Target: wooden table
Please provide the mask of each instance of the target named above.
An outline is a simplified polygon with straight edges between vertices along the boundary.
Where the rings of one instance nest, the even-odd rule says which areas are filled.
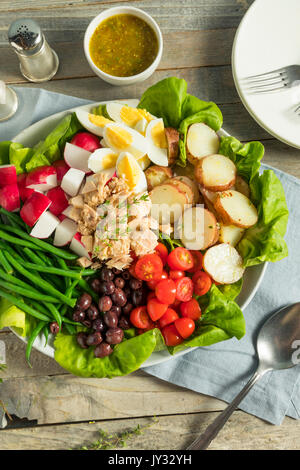
[[[86,0],[0,0],[0,78],[10,84],[30,87],[41,86],[26,82],[20,74],[17,58],[7,43],[7,28],[15,18],[30,17],[37,20],[60,59],[60,69],[53,80],[41,85],[45,89],[98,101],[129,97],[139,97],[148,86],[167,76],[183,77],[188,82],[189,92],[205,100],[212,100],[220,106],[224,116],[224,128],[242,141],[260,139],[266,147],[265,162],[300,177],[300,151],[290,148],[275,139],[255,123],[241,103],[234,86],[230,65],[232,44],[237,26],[253,0],[151,0],[125,2]],[[68,374],[53,361],[36,351],[32,351],[32,369],[26,365],[24,344],[8,331],[1,331],[0,338],[6,344],[7,372],[1,374],[4,380],[0,387],[0,398],[13,418],[1,432],[0,449],[67,449],[79,447],[97,440],[99,428],[113,433],[151,422],[151,417],[155,416],[159,419],[141,435],[129,441],[128,449],[185,449],[199,431],[203,431],[225,406],[224,402],[166,383],[140,372],[116,379],[82,379]],[[90,20],[102,10],[119,4],[140,7],[153,16],[161,27],[164,38],[164,54],[158,69],[152,77],[143,83],[121,88],[113,87],[103,82],[92,73],[84,57],[82,43],[84,32]],[[281,426],[273,426],[241,411],[236,411],[225,428],[213,442],[209,449],[299,449],[300,422],[286,418]]]

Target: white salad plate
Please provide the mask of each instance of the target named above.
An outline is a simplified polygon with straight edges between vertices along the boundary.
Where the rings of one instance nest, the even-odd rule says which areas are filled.
[[[46,137],[54,128],[63,117],[79,108],[89,111],[92,107],[107,103],[108,101],[85,105],[54,114],[35,123],[24,130],[11,140],[18,142],[26,146],[33,146],[38,142]],[[245,272],[242,290],[236,300],[241,309],[244,310],[253,298],[264,276],[267,265],[267,263],[262,264],[247,268]],[[171,355],[166,351],[155,352],[143,363],[143,367],[151,366],[163,362],[190,352],[193,348],[188,348],[173,355]],[[45,341],[44,337],[38,337],[35,341],[33,347],[49,357],[54,358],[53,336],[49,335],[48,343],[45,347]],[[135,99],[130,100],[113,100],[116,101],[121,101],[131,106],[136,107],[139,101]],[[220,136],[228,135],[222,128],[219,132]],[[22,341],[26,342],[26,338],[17,335]]]
[[[234,40],[232,52],[232,66],[233,76],[238,94],[247,110],[256,121],[262,127],[272,135],[285,143],[300,149],[300,116],[293,111],[300,103],[300,78],[297,86],[270,93],[250,94],[246,92],[243,78],[275,70],[288,65],[300,65],[300,30],[299,26],[300,0],[256,0],[247,11],[239,26]]]

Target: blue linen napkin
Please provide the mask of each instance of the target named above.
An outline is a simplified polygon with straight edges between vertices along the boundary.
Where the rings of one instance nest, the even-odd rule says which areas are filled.
[[[251,303],[244,311],[246,323],[246,335],[239,341],[234,338],[208,347],[199,348],[179,357],[158,365],[144,368],[147,373],[177,385],[230,402],[249,379],[256,367],[255,340],[259,327],[272,312],[283,306],[300,300],[300,251],[298,246],[300,229],[300,180],[278,170],[274,170],[283,184],[290,213],[286,239],[289,249],[289,257],[275,264],[269,263],[263,282]],[[296,419],[300,419],[300,369],[299,365],[291,369],[283,371],[269,372],[256,384],[239,406],[243,410],[274,424],[280,424],[286,415]],[[13,87],[19,96],[19,108],[15,116],[8,121],[0,124],[0,140],[9,140],[31,124],[54,113],[91,102],[87,100],[35,88]],[[271,167],[262,164],[262,169]],[[298,355],[300,363],[300,350]]]

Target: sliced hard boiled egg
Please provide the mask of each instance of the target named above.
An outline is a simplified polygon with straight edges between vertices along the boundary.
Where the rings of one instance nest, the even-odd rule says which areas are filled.
[[[148,142],[148,150],[147,154],[151,161],[157,165],[164,166],[168,166],[167,140],[166,140],[164,124],[162,118],[154,119],[147,125],[145,137]]]
[[[144,136],[145,136],[146,130],[148,123],[148,121],[143,117],[138,121],[134,127],[134,129]]]
[[[135,108],[122,103],[116,102],[106,103],[106,112],[109,118],[118,123],[122,123],[129,127],[134,128],[139,120],[144,119],[148,122],[153,118],[150,113],[142,109]]]
[[[128,152],[121,152],[116,163],[116,173],[119,178],[123,178],[126,182],[130,190],[136,194],[147,190],[147,183],[145,175],[143,171],[134,156]]]
[[[110,123],[105,126],[103,134],[106,143],[111,149],[117,153],[126,152],[131,153],[134,157],[138,159],[147,154],[148,147],[147,140],[143,136],[133,129],[123,124]]]
[[[151,162],[151,161],[148,156],[149,155],[145,155],[138,159],[137,160],[137,161],[143,171],[144,171],[150,166]]]
[[[76,109],[76,115],[79,121],[84,128],[93,133],[99,136],[103,136],[103,132],[106,125],[113,122],[109,119],[101,115],[92,114],[82,109],[78,109],[77,111]]]
[[[118,158],[118,154],[114,152],[109,148],[100,148],[93,152],[90,156],[88,160],[88,168],[95,173],[99,172],[100,171],[115,167],[116,166],[116,162]]]

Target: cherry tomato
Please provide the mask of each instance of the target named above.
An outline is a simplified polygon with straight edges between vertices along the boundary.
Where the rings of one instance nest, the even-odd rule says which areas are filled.
[[[196,299],[192,298],[192,299],[186,302],[184,302],[180,303],[180,312],[182,317],[186,317],[195,320],[199,319],[201,315],[201,309]]]
[[[145,329],[149,327],[152,323],[150,318],[147,312],[147,310],[146,306],[139,306],[132,310],[130,314],[130,321],[134,327],[138,328]]]
[[[147,304],[147,311],[152,321],[155,321],[162,317],[168,308],[168,305],[166,304],[161,303],[159,300],[154,297],[149,300]]]
[[[147,328],[143,328],[143,329],[141,328],[137,329],[137,331],[138,335],[142,334],[148,331],[158,327],[156,323],[157,322],[152,322],[150,319],[150,323],[151,322]]]
[[[212,284],[212,280],[211,278],[206,272],[202,271],[198,271],[193,275],[192,280],[194,284],[194,290],[195,294],[201,296],[207,293],[210,289]]]
[[[194,264],[194,260],[192,255],[191,254],[186,248],[182,247],[177,247],[173,251],[172,250],[168,256],[168,260],[167,261],[169,266],[171,270],[185,270],[193,268]]]
[[[187,338],[194,332],[195,328],[195,324],[193,320],[189,318],[180,318],[176,320],[175,320],[174,324],[177,330],[181,337],[186,338]]]
[[[147,302],[152,298],[156,297],[155,296],[155,292],[154,291],[150,291],[147,296]]]
[[[165,326],[161,331],[165,341],[166,346],[175,346],[182,343],[183,339],[179,334],[174,324],[170,324],[166,326]]]
[[[192,280],[188,277],[184,277],[175,281],[176,289],[176,298],[181,301],[183,302],[187,302],[188,301],[192,298],[194,287]]]
[[[155,250],[157,253],[161,258],[164,265],[167,263],[168,254],[168,250],[166,246],[163,243],[159,242],[155,248]]]
[[[136,262],[135,269],[135,273],[137,277],[141,280],[148,281],[155,279],[160,279],[163,269],[163,263],[160,257],[156,254],[148,254],[143,256]]]
[[[176,280],[181,278],[185,276],[185,272],[181,270],[171,270],[170,269],[169,274],[170,279]]]
[[[194,266],[191,268],[187,270],[187,271],[191,273],[195,273],[197,271],[202,269],[203,265],[203,256],[201,252],[196,250],[190,250],[190,252],[194,260]]]
[[[168,279],[168,273],[164,270],[163,270],[159,279],[154,279],[147,282],[149,289],[154,290],[158,282],[162,281],[160,280]]]
[[[179,318],[178,313],[177,315],[176,311],[171,308],[168,308],[164,314],[159,320],[159,324],[160,328],[162,328],[169,324],[173,323],[173,322]]]
[[[175,282],[171,279],[166,279],[158,282],[155,288],[155,294],[158,300],[163,303],[167,304],[171,304],[175,301],[176,295],[176,287]]]

